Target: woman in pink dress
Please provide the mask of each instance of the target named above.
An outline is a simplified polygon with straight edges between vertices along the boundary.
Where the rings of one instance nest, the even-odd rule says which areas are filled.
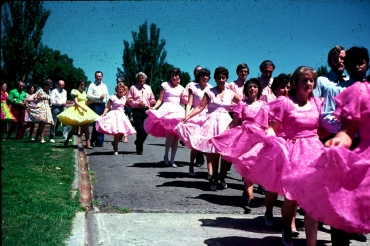
[[[300,189],[299,182],[291,183],[292,177],[299,176],[301,172],[305,172],[309,168],[309,164],[318,156],[323,146],[317,135],[317,131],[319,127],[319,117],[321,113],[322,101],[314,97],[312,93],[317,79],[317,73],[313,68],[302,66],[297,68],[293,74],[291,84],[290,97],[279,97],[276,101],[269,103],[269,114],[271,118],[270,126],[267,130],[267,137],[265,140],[273,146],[270,151],[264,151],[264,157],[266,157],[261,168],[267,166],[271,170],[275,170],[277,178],[281,177],[285,198],[282,207],[282,215],[284,228],[282,241],[284,245],[293,245],[292,240],[291,223],[296,211],[296,201],[295,191]],[[306,241],[307,245],[316,245],[317,231],[318,221],[314,219],[306,212],[304,221],[306,236]],[[264,183],[270,183],[271,176],[252,177],[258,179],[256,182],[264,186]],[[284,140],[275,136],[281,126],[283,126],[286,136]],[[276,154],[279,152],[284,153],[277,158]],[[271,159],[268,159],[269,155]]]
[[[339,238],[332,237],[332,244],[349,245],[349,235],[345,236],[346,232],[353,233],[370,233],[370,227],[370,114],[370,82],[364,79],[369,67],[369,55],[367,49],[362,47],[353,47],[347,51],[345,63],[348,74],[359,81],[345,89],[334,98],[336,106],[334,116],[341,122],[341,129],[335,136],[324,144],[331,148],[324,148],[317,159],[312,164],[311,169],[296,178],[302,183],[301,193],[307,195],[298,197],[297,201],[305,211],[326,224],[343,231]],[[315,188],[315,196],[321,198],[313,201],[309,191]],[[356,140],[359,141],[356,147]]]
[[[261,84],[258,79],[253,78],[245,82],[243,92],[245,99],[241,101],[235,106],[233,119],[228,128],[232,128],[231,129],[211,139],[211,140],[214,145],[217,152],[222,155],[223,159],[232,162],[239,157],[239,154],[243,152],[246,148],[245,139],[240,139],[245,135],[241,126],[239,125],[247,126],[253,124],[256,116],[265,102],[259,100],[262,92]],[[245,192],[243,192],[243,196],[248,197],[248,206],[254,206],[255,202],[253,194],[253,183],[247,176],[243,176],[244,182]]]
[[[225,67],[219,67],[215,69],[214,77],[217,85],[209,90],[206,91],[198,107],[197,107],[181,121],[175,129],[181,138],[185,145],[189,148],[198,150],[207,154],[207,162],[212,164],[212,169],[213,170],[208,170],[208,175],[213,175],[213,180],[210,189],[214,191],[217,190],[218,180],[218,170],[220,154],[217,153],[214,144],[208,140],[224,132],[232,120],[229,114],[233,103],[237,103],[242,99],[232,91],[225,87],[229,72]],[[226,189],[227,185],[225,179],[228,161],[221,159],[220,181],[223,188]],[[201,117],[194,117],[203,111],[207,107],[208,113]]]
[[[120,81],[115,88],[116,94],[111,96],[105,109],[101,117],[96,123],[96,130],[104,134],[110,135],[114,135],[114,140],[112,143],[115,157],[118,155],[118,143],[124,136],[136,134],[136,132],[126,115],[125,112],[126,97],[124,96],[125,90],[125,85]]]
[[[197,72],[196,77],[196,82],[189,86],[188,91],[188,99],[187,97],[188,102],[185,109],[185,116],[186,116],[190,113],[192,108],[196,108],[200,103],[203,97],[205,92],[211,88],[211,87],[208,83],[210,76],[210,72],[207,68],[202,68]],[[193,149],[191,149],[190,156],[189,175],[191,176],[195,176],[194,168],[194,164],[196,156],[198,152],[197,150]],[[197,117],[204,117],[204,114],[205,116],[207,110],[203,110],[200,114],[197,115]],[[208,169],[212,171],[212,166],[208,163]]]
[[[184,87],[180,85],[180,76],[181,72],[179,68],[173,68],[170,73],[170,81],[162,83],[159,97],[155,105],[146,111],[147,117],[144,122],[144,128],[147,133],[155,137],[165,137],[165,148],[164,161],[165,165],[171,165],[173,167],[177,167],[174,161],[178,145],[179,138],[173,130],[178,123],[182,120],[185,114],[185,110],[180,104]],[[168,156],[170,147],[171,149],[171,156],[170,163]]]

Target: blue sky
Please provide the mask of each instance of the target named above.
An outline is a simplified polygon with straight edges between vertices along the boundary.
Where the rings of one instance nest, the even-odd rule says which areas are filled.
[[[111,95],[114,91],[117,67],[122,68],[123,40],[132,41],[132,31],[138,31],[138,27],[146,21],[150,24],[154,22],[161,31],[160,37],[166,40],[167,62],[192,75],[195,65],[199,64],[210,69],[212,73],[217,66],[224,66],[229,69],[230,75],[229,81],[236,79],[235,67],[241,63],[247,63],[250,69],[248,78],[257,77],[259,72],[259,64],[266,59],[272,60],[276,66],[273,76],[283,73],[293,72],[299,65],[306,65],[316,68],[322,65],[327,65],[327,54],[330,49],[338,44],[348,48],[355,45],[370,48],[370,1],[273,1],[269,0],[243,1],[146,1],[142,2],[132,1],[44,1],[44,7],[50,10],[51,14],[45,26],[42,40],[44,44],[67,55],[74,60],[74,66],[82,68],[90,81],[94,81],[94,71],[101,70],[104,74],[103,81],[107,84]],[[215,84],[212,78],[210,83]]]

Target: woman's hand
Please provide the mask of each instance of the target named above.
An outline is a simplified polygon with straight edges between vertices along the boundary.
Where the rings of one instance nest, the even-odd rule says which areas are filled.
[[[341,146],[341,144],[342,142],[340,137],[334,137],[334,138],[327,140],[324,145],[327,147]]]

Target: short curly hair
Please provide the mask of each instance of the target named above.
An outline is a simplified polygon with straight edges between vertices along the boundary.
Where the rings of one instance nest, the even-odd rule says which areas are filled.
[[[248,80],[247,80],[245,84],[244,83],[243,92],[246,98],[248,98],[249,97],[248,92],[248,88],[250,84],[256,84],[258,88],[257,99],[259,99],[262,93],[262,86],[260,81],[256,78],[252,78]]]

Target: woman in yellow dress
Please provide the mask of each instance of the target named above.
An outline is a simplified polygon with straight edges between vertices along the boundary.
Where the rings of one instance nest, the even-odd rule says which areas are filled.
[[[90,143],[89,128],[89,124],[96,121],[100,117],[86,105],[90,102],[86,100],[87,95],[85,89],[85,82],[81,79],[77,84],[77,89],[73,89],[71,92],[71,96],[74,97],[74,105],[65,110],[57,116],[62,124],[69,125],[73,126],[73,127],[64,143],[64,146],[68,146],[68,141],[76,131],[79,126],[82,126],[82,129],[85,135],[86,144],[86,148],[91,149],[93,148]]]

